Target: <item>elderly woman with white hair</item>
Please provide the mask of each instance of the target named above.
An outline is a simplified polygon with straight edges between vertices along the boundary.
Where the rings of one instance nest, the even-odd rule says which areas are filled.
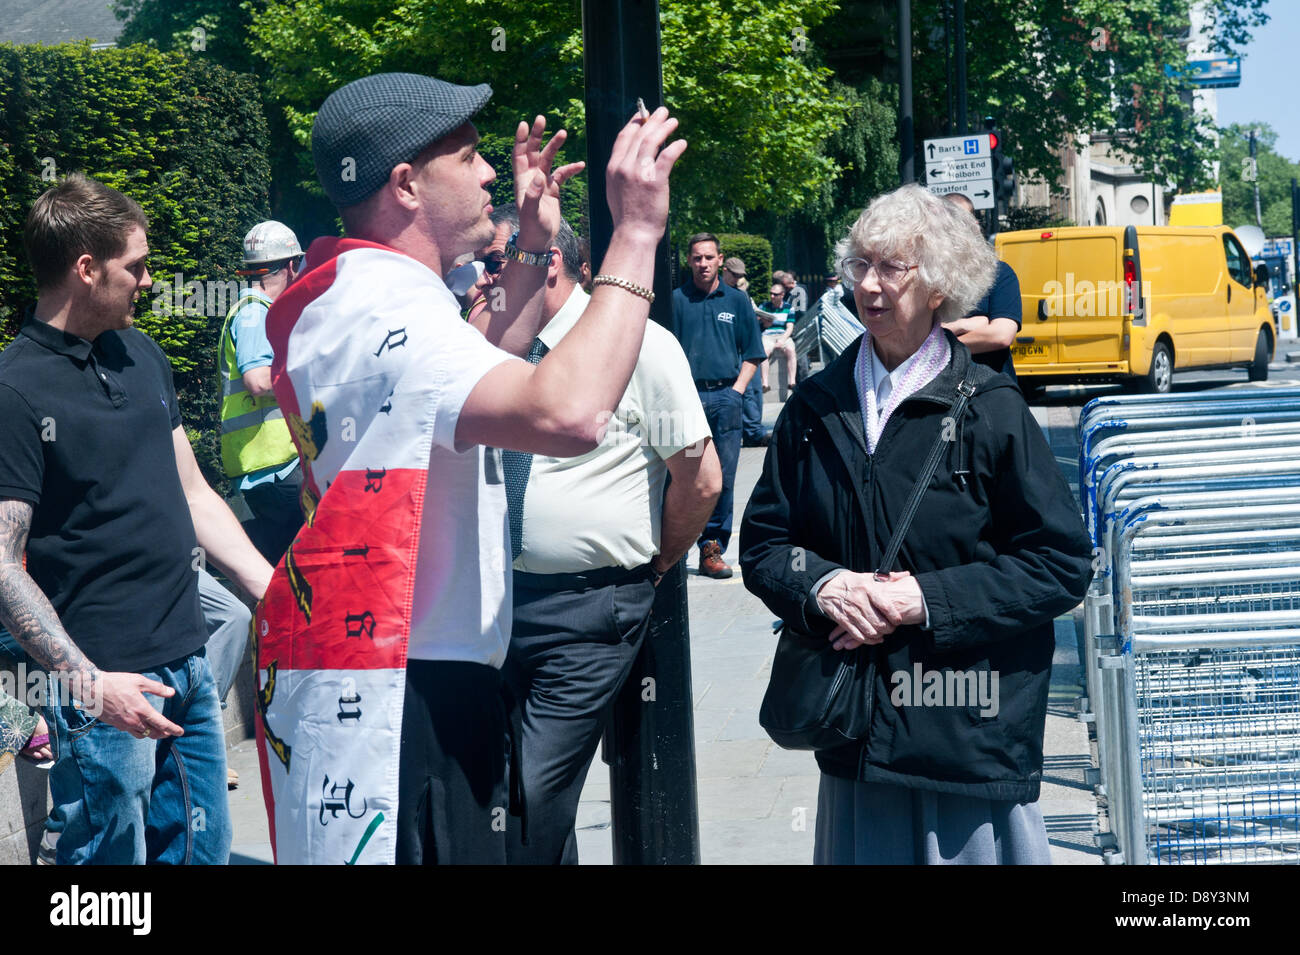
[[[965,213],[912,185],[873,200],[836,251],[867,333],[792,396],[777,424],[740,532],[744,584],[785,622],[760,720],[781,745],[815,749],[821,775],[814,858],[817,863],[1049,863],[1050,855],[1038,799],[1055,618],[1079,604],[1091,578],[1091,549],[1077,507],[1039,427],[1011,380],[980,365],[942,323],[963,315],[993,281],[996,259]]]

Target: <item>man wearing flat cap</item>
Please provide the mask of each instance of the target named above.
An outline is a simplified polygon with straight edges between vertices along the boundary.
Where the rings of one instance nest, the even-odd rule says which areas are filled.
[[[544,118],[518,124],[513,159],[520,227],[507,244],[496,310],[486,309],[477,327],[465,323],[442,278],[460,255],[485,246],[493,233],[487,187],[496,174],[476,150],[478,134],[471,120],[492,94],[488,86],[460,87],[424,76],[396,73],[358,79],[329,95],[315,118],[311,140],[318,179],[340,212],[348,235],[318,239],[308,250],[300,280],[276,301],[268,317],[274,388],[302,458],[307,522],[279,567],[258,613],[259,741],[277,861],[315,863],[503,863],[509,818],[504,774],[506,730],[499,675],[510,637],[511,585],[505,478],[499,449],[568,456],[594,448],[636,365],[653,287],[653,252],[666,224],[669,173],[686,142],[662,146],[677,124],[664,109],[629,123],[617,137],[605,172],[614,231],[589,305],[568,335],[536,363],[523,361],[539,329],[549,254],[560,221],[559,188],[582,164],[551,168],[565,131],[543,146]]]

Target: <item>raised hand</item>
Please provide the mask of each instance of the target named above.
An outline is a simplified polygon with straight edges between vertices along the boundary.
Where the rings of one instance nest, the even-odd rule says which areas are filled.
[[[678,121],[670,116],[666,108],[660,107],[645,119],[635,118],[626,125],[615,140],[606,172],[607,198],[615,231],[628,230],[637,237],[658,240],[666,227],[669,203],[669,173],[687,147],[687,141],[679,139],[664,147],[665,141],[677,127]]]
[[[522,121],[518,124],[512,156],[515,196],[520,222],[518,246],[526,251],[541,251],[550,247],[559,227],[561,216],[559,200],[560,189],[564,182],[584,169],[586,163],[579,161],[552,169],[555,156],[567,138],[567,132],[560,128],[543,147],[542,141],[546,126],[545,118],[538,115],[530,126]]]

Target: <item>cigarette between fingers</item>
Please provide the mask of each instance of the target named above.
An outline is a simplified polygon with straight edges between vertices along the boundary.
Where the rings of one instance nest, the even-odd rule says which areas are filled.
[[[648,119],[650,115],[642,97],[637,97],[637,118],[643,120]]]

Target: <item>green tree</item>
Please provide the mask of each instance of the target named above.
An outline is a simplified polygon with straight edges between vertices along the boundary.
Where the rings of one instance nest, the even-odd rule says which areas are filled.
[[[237,72],[256,75],[258,81],[252,92],[267,120],[267,133],[263,145],[272,169],[270,197],[273,214],[296,230],[303,243],[322,233],[337,233],[339,227],[335,211],[316,187],[309,156],[292,134],[283,107],[270,94],[266,61],[255,55],[248,35],[254,16],[266,7],[268,0],[113,0],[114,13],[125,24],[118,45],[146,44],[163,51],[175,52]]]
[[[852,104],[844,124],[831,135],[825,148],[828,156],[839,170],[835,177],[824,181],[816,196],[802,206],[780,202],[779,198],[769,207],[746,215],[745,230],[770,236],[777,266],[793,272],[803,280],[818,285],[821,276],[832,268],[833,248],[872,198],[898,185],[897,89],[871,76],[861,77],[858,89],[834,80],[834,90]]]
[[[853,105],[844,123],[832,136],[828,145],[828,156],[841,168],[841,175],[823,184],[820,194],[799,215],[820,232],[820,238],[829,249],[843,236],[872,198],[896,186],[899,155],[896,121],[898,90],[873,77],[867,77],[857,89],[837,83],[837,87]],[[828,259],[825,263],[808,263],[808,269],[815,271],[820,264],[831,265]]]
[[[738,224],[744,212],[783,202],[798,206],[815,200],[838,169],[822,148],[852,109],[852,101],[830,89],[830,75],[807,40],[807,31],[835,10],[833,0],[663,0],[661,7],[665,96],[691,146],[674,173],[674,230],[685,234],[702,222],[720,230]],[[328,93],[351,79],[377,72],[402,70],[432,74],[459,83],[489,82],[496,93],[477,123],[483,132],[510,134],[520,119],[541,112],[571,132],[570,155],[583,155],[585,142],[580,4],[575,0],[511,0],[490,4],[477,0],[413,0],[397,6],[372,0],[274,0],[255,17],[250,33],[255,53],[265,61],[269,96],[282,107],[305,160],[313,113]]]
[[[1253,124],[1257,131],[1257,167],[1264,234],[1271,236],[1291,235],[1291,178],[1300,178],[1300,163],[1291,162],[1275,151],[1277,135],[1267,124]],[[1243,161],[1249,157],[1249,125],[1234,124],[1220,130],[1220,188],[1222,193],[1224,222],[1231,226],[1256,224],[1253,183],[1243,179]]]
[[[114,15],[125,23],[118,39],[119,46],[141,43],[151,44],[165,51],[202,54],[204,58],[235,72],[256,73],[257,63],[245,40],[254,12],[265,5],[266,0],[113,0]]]
[[[966,5],[969,123],[975,127],[983,115],[993,115],[1007,134],[1007,147],[1022,175],[1056,184],[1061,167],[1055,151],[1085,133],[1104,132],[1122,140],[1139,173],[1173,182],[1180,191],[1208,186],[1215,152],[1212,136],[1192,108],[1189,86],[1177,74],[1187,65],[1186,45],[1192,0],[986,0]],[[917,140],[947,132],[943,0],[913,0],[915,95]],[[1267,22],[1263,0],[1211,0],[1208,6],[1217,52],[1232,53],[1247,43],[1250,29]],[[878,14],[880,3],[849,4]]]

